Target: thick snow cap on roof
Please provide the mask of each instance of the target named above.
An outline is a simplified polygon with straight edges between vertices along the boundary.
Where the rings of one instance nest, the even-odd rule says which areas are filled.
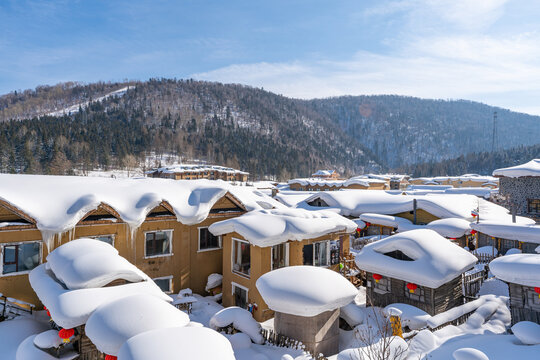
[[[179,181],[170,179],[148,178],[117,179],[93,177],[0,174],[0,199],[5,201],[26,213],[36,221],[38,229],[54,233],[64,232],[74,227],[83,217],[103,203],[113,208],[126,223],[133,227],[137,227],[143,222],[150,211],[164,201],[170,204],[179,222],[189,225],[200,223],[207,217],[213,205],[228,192],[238,199],[248,210],[282,206],[278,202],[252,188],[237,187],[220,180],[187,180]]]
[[[528,224],[510,223],[488,222],[481,222],[479,223],[471,223],[470,227],[475,230],[490,236],[505,239],[515,240],[540,244],[540,225]]]
[[[172,299],[160,290],[161,289],[151,280],[122,285],[99,288],[90,288],[74,290],[67,290],[63,284],[58,281],[51,270],[47,270],[46,264],[42,264],[31,271],[29,275],[30,284],[43,304],[47,307],[51,314],[52,319],[60,326],[64,328],[71,328],[85,324],[88,318],[100,305],[128,296],[135,294],[147,294],[155,297],[163,301],[169,301]]]
[[[343,217],[331,211],[309,211],[301,209],[276,209],[272,210],[260,210],[252,211],[238,217],[218,222],[213,224],[209,227],[209,231],[215,235],[219,235],[236,232],[256,246],[264,247],[271,246],[291,240],[295,240],[300,241],[306,239],[316,238],[330,233],[340,231],[353,232],[357,226],[354,222]]]
[[[96,309],[88,319],[85,329],[86,334],[101,352],[111,355],[117,355],[121,346],[129,339],[136,335],[152,330],[176,327],[183,327],[189,323],[189,318],[187,314],[177,309],[167,302],[153,296],[143,294],[139,294],[122,298],[103,305]]]
[[[130,282],[139,282],[145,280],[149,280],[147,276],[135,266],[119,255],[117,250],[109,244],[98,240],[86,238],[71,241],[59,247],[53,251],[47,256],[48,266],[55,275],[57,279],[63,282],[67,288],[72,290],[86,288],[92,288],[101,287],[115,280],[120,279],[126,280]]]
[[[503,168],[494,170],[493,173],[494,176],[509,177],[524,177],[528,176],[539,177],[540,175],[540,159],[534,159],[526,163],[511,167]]]
[[[148,331],[135,336],[126,341],[119,351],[118,358],[122,360],[176,359],[181,360],[213,360],[217,359],[230,360],[234,360],[235,358],[231,344],[227,338],[219,333],[208,328],[200,327],[173,327],[175,328],[160,329]]]
[[[294,184],[298,184],[302,186],[317,186],[340,187],[344,187],[352,185],[359,185],[363,186],[368,187],[372,184],[386,184],[385,180],[374,179],[361,176],[355,177],[345,180],[332,179],[318,178],[300,178],[289,180],[288,183],[289,185]]]
[[[540,287],[540,254],[516,254],[512,255],[508,255],[494,259],[489,265],[491,272],[498,278],[504,281],[532,287]]]
[[[373,213],[389,215],[412,211],[414,198],[417,202],[417,209],[421,209],[440,218],[459,218],[473,221],[472,212],[479,208],[480,218],[486,220],[495,220],[505,222],[511,222],[512,218],[508,210],[503,207],[472,195],[459,194],[402,195],[398,193],[393,193],[389,191],[373,190],[341,190],[343,191],[321,192],[313,195],[297,205],[297,207],[313,210],[322,208],[309,205],[314,200],[321,199],[329,206],[324,209],[337,209],[341,215],[346,216],[360,217],[363,213]],[[521,223],[534,223],[533,220],[517,216],[517,221]]]
[[[278,312],[307,317],[315,316],[323,312],[340,308],[351,302],[358,293],[357,289],[345,278],[338,273],[328,269],[312,266],[292,266],[274,270],[263,275],[256,281],[256,286],[264,300],[271,309]]]
[[[379,225],[397,228],[399,233],[400,232],[408,231],[418,229],[430,229],[435,231],[440,235],[447,238],[457,238],[461,237],[470,231],[469,225],[470,225],[469,221],[457,218],[450,218],[435,220],[425,225],[415,225],[409,220],[404,218],[388,215],[365,213],[360,216],[360,220]]]
[[[444,238],[432,230],[422,229],[400,233],[367,245],[355,256],[356,264],[360,269],[424,286],[432,288],[437,288],[469,269],[477,262],[477,258],[468,252]],[[400,251],[413,260],[409,261],[396,259],[384,254]]]

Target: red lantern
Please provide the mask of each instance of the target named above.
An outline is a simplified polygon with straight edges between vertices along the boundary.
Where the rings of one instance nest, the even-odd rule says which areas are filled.
[[[407,283],[407,285],[406,285],[409,290],[410,293],[414,293],[417,288],[417,285],[413,283]]]
[[[62,339],[64,343],[68,343],[70,342],[70,338],[74,335],[74,329],[61,329],[58,333],[59,337],[62,338]]]
[[[472,234],[470,235],[473,235],[477,233],[477,231],[473,229],[473,231],[472,229],[470,233]]]
[[[535,287],[534,290],[538,295],[539,299],[540,297],[540,287]]]
[[[477,215],[478,214],[472,213],[471,212],[472,217],[476,217]]]
[[[112,355],[106,355],[105,358],[105,360],[117,360],[117,357]]]
[[[451,240],[458,240],[455,238],[448,238]]]
[[[373,276],[374,279],[377,284],[382,278],[382,275],[374,273]]]
[[[369,227],[371,224],[368,222],[366,222],[366,227]]]

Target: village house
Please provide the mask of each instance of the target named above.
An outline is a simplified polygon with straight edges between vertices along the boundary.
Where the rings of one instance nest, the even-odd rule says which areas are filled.
[[[455,188],[478,187],[482,187],[494,189],[498,187],[499,182],[497,178],[492,176],[486,176],[475,174],[465,174],[460,176],[447,176],[427,177],[411,178],[409,181],[411,185],[433,185],[431,186],[446,185]]]
[[[360,189],[364,190],[368,189],[375,190],[381,190],[388,189],[389,185],[386,180],[374,179],[362,176],[355,177],[345,180],[318,178],[303,178],[293,179],[288,181],[289,188],[294,191],[335,191],[345,189]]]
[[[516,254],[500,257],[492,261],[489,266],[492,273],[499,279],[508,284],[510,299],[509,303],[512,320],[512,325],[522,321],[531,321],[540,324],[540,254]]]
[[[480,221],[479,223],[471,223],[470,227],[478,234],[478,247],[483,247],[490,246],[494,248],[497,254],[505,255],[509,249],[517,249],[524,253],[535,253],[535,249],[540,246],[540,225],[517,223],[511,223],[489,222]]]
[[[221,180],[232,182],[248,182],[249,173],[240,170],[216,165],[182,164],[178,164],[147,171],[146,174],[149,177],[166,178],[178,180],[194,180],[198,179]]]
[[[299,265],[310,265],[339,271],[340,256],[349,252],[349,235],[357,228],[355,223],[335,213],[326,211],[308,211],[300,209],[277,209],[273,210],[256,210],[241,216],[212,224],[209,229],[212,234],[222,237],[223,245],[223,306],[237,306],[251,310],[256,321],[264,321],[273,317],[273,313],[265,303],[255,285],[260,276],[266,273],[283,267]]]
[[[335,170],[319,170],[317,171],[311,175],[313,178],[332,179],[339,179],[340,177],[339,173]]]
[[[530,217],[540,221],[540,159],[534,159],[526,163],[511,167],[498,169],[493,172],[493,176],[498,177],[500,182],[499,193],[506,198],[509,207],[514,207],[517,214]]]
[[[366,272],[366,291],[367,303],[373,306],[383,307],[395,303],[403,303],[411,305],[423,310],[432,315],[444,312],[463,303],[462,282],[462,274],[473,267],[477,263],[477,258],[465,250],[447,240],[432,230],[420,229],[397,234],[367,245],[356,256],[356,263],[359,268]]]
[[[0,287],[4,295],[33,304],[40,304],[28,281],[28,272],[45,261],[50,251],[61,245],[82,237],[91,237],[111,244],[124,257],[151,277],[162,290],[168,293],[175,293],[186,287],[204,295],[207,278],[211,273],[222,273],[222,241],[208,231],[208,227],[215,222],[239,216],[248,210],[261,209],[261,204],[268,208],[284,206],[269,197],[245,188],[233,187],[223,182],[199,181],[179,182],[161,179],[119,179],[76,177],[0,175]]]

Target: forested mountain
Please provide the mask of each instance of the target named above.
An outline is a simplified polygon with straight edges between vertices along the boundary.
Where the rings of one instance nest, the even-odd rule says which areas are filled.
[[[528,115],[465,100],[453,101],[420,99],[416,98],[390,95],[382,96],[347,96],[309,101],[314,110],[333,119],[347,132],[357,139],[374,153],[384,165],[393,168],[408,164],[427,162],[436,162],[469,153],[492,151],[493,113],[498,112],[496,145],[500,150],[523,145],[532,145],[540,143],[540,117]]]
[[[188,159],[196,158],[247,170],[255,176],[275,175],[281,178],[310,174],[315,169],[323,167],[335,167],[346,173],[380,169],[375,158],[331,120],[315,112],[304,102],[279,96],[259,89],[236,85],[225,85],[207,82],[166,80],[162,79],[138,83],[122,96],[106,98],[72,114],[61,117],[46,116],[36,117],[29,120],[7,121],[0,123],[0,169],[11,172],[29,172],[64,173],[71,167],[86,168],[120,166],[134,155],[140,159],[148,152],[181,154]],[[24,108],[25,99],[21,99],[0,110],[7,115],[16,106]],[[90,96],[79,96],[77,101],[84,103]],[[127,84],[116,84],[107,90],[125,87]],[[27,99],[35,100],[39,95],[28,94]],[[57,109],[42,109],[43,114]]]
[[[83,169],[119,167],[142,160],[149,153],[171,153],[180,155],[187,160],[200,159],[249,171],[255,178],[274,175],[282,179],[294,176],[306,176],[318,168],[335,168],[346,175],[365,172],[400,168],[426,172],[430,165],[422,164],[424,170],[417,170],[410,165],[428,162],[436,163],[470,153],[485,151],[491,148],[492,121],[493,111],[498,111],[498,147],[502,149],[540,143],[540,117],[526,115],[467,101],[426,100],[399,96],[349,96],[312,100],[291,99],[252,87],[188,80],[153,79],[143,82],[79,84],[67,83],[11,93],[0,97],[0,171],[31,173],[68,173],[71,168]],[[129,87],[114,97],[111,93]],[[64,108],[66,115],[60,116]]]
[[[413,177],[424,177],[451,175],[459,175],[468,173],[487,174],[491,174],[494,169],[513,166],[525,163],[535,158],[540,158],[540,144],[529,146],[522,146],[510,149],[491,152],[474,153],[460,156],[456,158],[437,162],[430,162],[400,167],[394,170],[401,173],[412,174]]]

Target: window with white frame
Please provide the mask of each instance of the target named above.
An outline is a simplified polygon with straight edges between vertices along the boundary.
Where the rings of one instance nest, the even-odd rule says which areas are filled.
[[[247,309],[248,301],[248,289],[235,283],[232,283],[232,293],[234,301],[234,305],[242,308]]]
[[[250,277],[250,246],[249,242],[242,240],[237,239],[233,239],[232,246],[232,267],[233,271]]]
[[[199,250],[205,250],[220,249],[221,247],[221,237],[219,236],[214,236],[208,229],[208,227],[202,227],[198,229],[199,231]]]
[[[29,271],[38,266],[41,262],[41,242],[26,242],[28,243],[8,244],[2,245],[2,275]]]
[[[322,266],[326,266],[330,265],[330,240],[316,242],[312,244],[304,245],[303,250],[303,260],[304,265]]]
[[[271,270],[278,269],[284,267],[289,266],[289,247],[288,243],[285,243],[276,245],[271,248]]]
[[[172,276],[167,276],[165,277],[161,277],[153,279],[153,280],[156,284],[163,292],[168,293],[172,293]]]
[[[380,293],[389,293],[391,290],[391,282],[390,278],[386,277],[382,277],[381,279],[377,281],[373,278],[373,287],[375,292]]]
[[[154,231],[145,233],[145,257],[162,256],[172,255],[172,230],[167,230],[165,231]]]

